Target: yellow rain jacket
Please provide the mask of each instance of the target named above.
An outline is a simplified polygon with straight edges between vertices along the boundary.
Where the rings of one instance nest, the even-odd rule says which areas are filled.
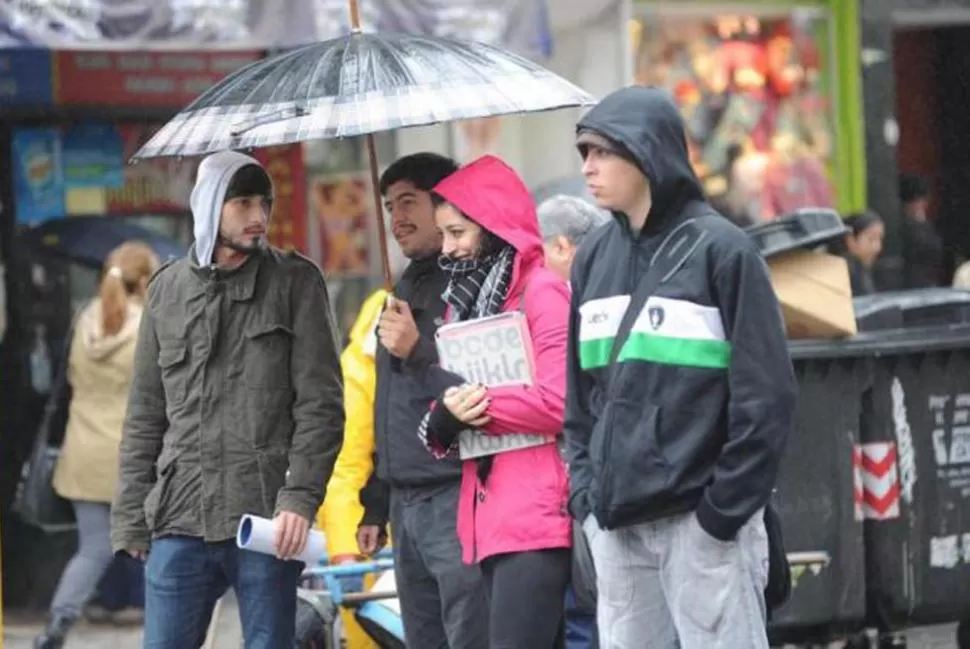
[[[343,445],[327,488],[325,500],[318,513],[318,526],[325,532],[329,557],[359,554],[356,535],[363,512],[358,495],[373,471],[374,436],[373,419],[376,379],[375,358],[377,341],[376,334],[377,322],[387,296],[385,290],[378,290],[365,301],[351,330],[349,344],[342,354],[341,360],[344,388],[345,424]],[[364,633],[348,611],[341,611],[348,641],[347,649],[376,649],[376,645]],[[369,579],[364,582],[369,586],[373,581]]]

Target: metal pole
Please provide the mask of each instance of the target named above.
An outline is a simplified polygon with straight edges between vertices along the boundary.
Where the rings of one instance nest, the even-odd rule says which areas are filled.
[[[375,139],[373,134],[367,134],[364,139],[367,152],[370,171],[372,192],[374,205],[384,283],[384,289],[389,293],[393,290],[386,232],[383,220],[383,203],[379,185],[379,178]],[[352,35],[361,33],[359,5],[357,0],[348,0]]]

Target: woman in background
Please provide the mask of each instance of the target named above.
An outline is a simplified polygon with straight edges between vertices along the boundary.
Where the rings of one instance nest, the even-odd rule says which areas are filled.
[[[97,297],[82,310],[75,323],[67,363],[67,378],[72,390],[64,441],[53,478],[54,491],[73,504],[77,525],[79,548],[66,567],[53,598],[47,628],[34,642],[35,649],[61,649],[67,634],[91,598],[113,559],[110,538],[110,507],[116,484],[120,445],[134,358],[134,351],[148,282],[160,265],[149,246],[129,241],[112,251],[106,261]]]
[[[881,217],[870,211],[850,215],[844,221],[849,230],[842,243],[835,252],[845,258],[848,263],[852,295],[856,297],[876,293],[872,278],[872,269],[881,253],[885,234],[885,226]]]

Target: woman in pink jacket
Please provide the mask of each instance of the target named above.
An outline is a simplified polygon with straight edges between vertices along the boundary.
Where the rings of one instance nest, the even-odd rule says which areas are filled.
[[[470,384],[456,375],[425,418],[419,433],[437,456],[458,453],[458,437],[463,430],[473,428],[493,436],[528,433],[548,436],[545,444],[506,451],[464,462],[457,525],[465,562],[481,564],[490,600],[490,645],[497,649],[552,649],[562,644],[564,594],[570,577],[571,520],[567,512],[568,480],[556,441],[562,430],[565,389],[565,361],[569,304],[567,285],[544,266],[542,243],[533,200],[518,175],[500,159],[486,155],[457,171],[434,188],[436,223],[443,236],[441,265],[452,277],[444,296],[450,322],[471,320],[511,311],[523,311],[532,343],[534,378],[531,385],[491,387]]]

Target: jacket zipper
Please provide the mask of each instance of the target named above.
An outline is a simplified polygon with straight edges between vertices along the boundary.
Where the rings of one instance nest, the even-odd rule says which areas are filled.
[[[473,554],[472,559],[473,563],[478,563],[477,531],[477,507],[481,493],[476,483],[476,487],[473,493],[472,528]]]
[[[609,506],[612,501],[612,473],[610,469],[609,454],[612,447],[613,425],[612,418],[603,431],[603,451],[600,496],[596,504],[597,518],[603,521],[607,520],[607,514]],[[637,275],[638,249],[638,237],[634,237],[630,245],[627,267],[626,291],[632,300],[632,295],[636,289],[638,281]],[[621,364],[618,359],[614,367],[608,367],[607,372],[619,372]],[[606,394],[607,404],[614,399],[611,391]],[[619,377],[615,377],[611,380],[616,383]]]

